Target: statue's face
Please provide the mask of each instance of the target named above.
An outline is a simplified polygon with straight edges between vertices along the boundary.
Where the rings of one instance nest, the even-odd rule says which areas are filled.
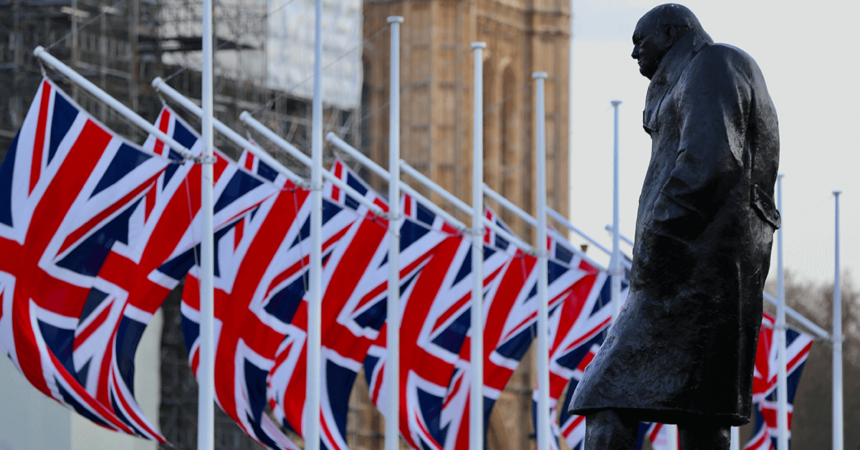
[[[673,41],[672,37],[667,30],[652,24],[647,15],[641,19],[637,25],[632,37],[634,48],[631,56],[638,61],[640,73],[650,80],[656,72],[662,59],[671,47]]]

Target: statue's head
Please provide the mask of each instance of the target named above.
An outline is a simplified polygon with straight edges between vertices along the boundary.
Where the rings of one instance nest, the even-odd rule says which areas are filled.
[[[665,55],[674,44],[689,31],[695,29],[701,29],[701,25],[695,15],[687,8],[678,4],[664,4],[654,8],[647,13],[638,21],[632,37],[634,48],[631,56],[638,61],[641,74],[649,79],[653,77]]]

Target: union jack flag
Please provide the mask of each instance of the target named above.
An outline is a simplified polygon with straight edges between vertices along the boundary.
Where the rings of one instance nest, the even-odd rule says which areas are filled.
[[[762,326],[759,336],[754,375],[753,398],[755,418],[753,435],[743,450],[772,450],[777,448],[778,429],[777,418],[777,380],[778,372],[777,351],[774,336],[775,317],[766,311],[763,315]],[[793,412],[793,401],[804,365],[812,345],[812,337],[789,327],[786,331],[787,393],[788,429],[790,434]]]
[[[321,402],[321,444],[328,449],[346,449],[347,445],[345,437],[349,394],[370,345],[378,336],[386,317],[386,302],[388,291],[388,223],[380,220],[372,221],[369,217],[360,223],[356,223],[330,259],[323,276],[324,281],[323,310]],[[399,256],[401,293],[408,290],[438,246],[449,234],[457,231],[408,196],[401,198],[401,217],[399,221],[400,243]],[[301,421],[299,415],[303,409],[306,380],[302,377],[293,376],[286,385],[279,381],[274,385],[286,387],[277,397],[291,426]],[[357,191],[384,208],[388,208],[366,185]],[[302,358],[296,370],[303,370],[307,364]],[[346,171],[346,175],[357,180],[357,176]]]
[[[534,339],[536,331],[537,309],[537,281],[536,258],[520,252],[504,272],[499,288],[494,295],[485,298],[484,349],[484,413],[485,433],[493,406]],[[548,264],[548,303],[551,316],[565,300],[575,292],[577,285],[587,286],[596,271],[585,263],[579,252],[551,228],[548,233],[547,247],[550,253]],[[470,357],[468,346],[464,344],[457,364],[458,368],[447,392],[443,416],[450,427],[445,449],[468,448],[469,419]],[[503,223],[489,210],[488,217],[504,227]]]
[[[569,381],[581,378],[584,369],[590,363],[603,341],[612,318],[610,279],[605,272],[599,272],[584,260],[579,267],[589,273],[575,285],[572,293],[564,302],[549,318],[550,344],[549,367],[550,384],[549,393],[549,417],[554,439],[549,440],[552,448],[559,448],[558,439],[562,434],[560,425],[574,426],[575,418],[566,417],[559,409],[564,410],[565,403],[558,408],[558,401]],[[534,420],[537,421],[537,389],[533,394]],[[622,283],[622,299],[626,294],[626,286]],[[565,416],[559,422],[560,414]]]
[[[302,303],[308,280],[310,216],[309,192],[291,185],[247,151],[240,160],[241,165],[283,187],[281,191],[216,235],[215,310],[216,323],[215,328],[216,351],[215,370],[216,399],[223,410],[252,438],[271,449],[293,449],[297,448],[264,412],[268,400],[267,383],[275,366],[280,363],[294,364],[307,333],[293,323],[297,315],[304,314]],[[191,364],[195,374],[199,363],[199,267],[195,266],[188,274],[182,302],[183,328]],[[323,200],[323,257],[328,260],[337,243],[357,219],[355,212],[332,201]]]
[[[611,294],[611,278],[604,271],[593,276],[590,292],[585,296],[564,305],[556,317],[551,317],[550,388],[550,422],[554,437],[551,441],[552,447],[557,448],[559,436],[563,437],[571,450],[583,448],[585,433],[585,417],[567,414],[566,408],[585,369],[594,357],[602,344],[611,322],[612,313]],[[621,303],[625,302],[629,289],[629,280],[624,276],[621,285]],[[558,401],[566,385],[565,401]]]
[[[340,208],[351,212],[355,218],[342,231],[338,243],[324,259],[322,278],[322,332],[323,346],[334,314],[338,312],[335,304],[342,301],[337,295],[341,289],[352,288],[367,266],[369,258],[386,233],[387,225],[385,221],[370,214],[366,207],[334,185],[327,183],[323,196]],[[305,431],[304,414],[306,389],[307,353],[306,341],[307,327],[307,303],[305,298],[306,290],[302,289],[290,297],[298,309],[290,322],[292,330],[276,353],[274,366],[271,370],[268,385],[269,402],[276,418],[279,422],[303,436]],[[332,173],[370,201],[384,210],[388,207],[374,192],[341,161],[337,160],[332,168]],[[325,444],[332,430],[337,433],[338,429],[332,422],[326,422],[327,418],[324,411],[321,416],[322,425],[321,440]],[[325,410],[327,383],[322,382],[321,407]],[[303,231],[309,236],[309,223]],[[325,362],[323,362],[323,376],[325,376]]]
[[[74,360],[78,381],[104,404],[111,406],[115,414],[142,436],[163,442],[163,438],[147,420],[134,397],[134,357],[141,337],[152,316],[170,291],[169,287],[157,282],[159,278],[151,276],[168,258],[185,234],[199,236],[191,227],[200,207],[201,171],[199,164],[171,164],[160,175],[142,201],[136,205],[129,218],[130,240],[115,242],[92,288],[75,333]],[[216,229],[277,191],[274,187],[249,173],[241,170],[223,155],[216,151],[215,186],[219,201],[215,224]],[[200,137],[169,108],[165,107],[156,122],[159,129],[199,156],[202,151]],[[178,153],[151,135],[144,145],[144,149],[169,158],[174,162],[182,160]]]
[[[443,242],[415,283],[414,288],[401,298],[400,357],[400,433],[409,445],[417,449],[442,449],[451,431],[443,416],[446,393],[456,370],[456,365],[469,333],[471,322],[471,241],[470,237],[452,236]],[[484,298],[490,298],[498,291],[503,272],[509,266],[518,249],[494,233],[486,233],[484,239],[483,277]],[[385,414],[384,366],[386,361],[385,334],[381,334],[369,352],[364,364],[372,399],[379,410]]]
[[[134,227],[133,216],[171,163],[168,158],[145,151],[117,136],[91,117],[48,80],[44,79],[0,170],[0,294],[2,309],[0,316],[0,344],[29,382],[42,392],[101,426],[130,434],[140,433],[112,411],[114,405],[101,401],[82,386],[77,377],[86,376],[87,366],[76,366],[73,351],[87,330],[80,330],[81,317],[91,322],[101,315],[91,307],[98,276],[115,243],[130,244],[138,231]],[[154,431],[146,437],[160,439]]]

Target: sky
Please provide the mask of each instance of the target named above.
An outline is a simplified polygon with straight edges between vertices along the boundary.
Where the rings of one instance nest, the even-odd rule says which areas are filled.
[[[784,174],[782,215],[785,268],[802,281],[833,282],[834,273],[834,190],[844,191],[840,197],[842,273],[860,287],[860,136],[860,84],[856,26],[860,2],[828,0],[798,2],[747,0],[690,0],[680,3],[691,9],[715,42],[731,44],[749,53],[759,63],[778,114],[781,146],[780,173]],[[610,100],[620,100],[620,230],[623,235],[633,238],[639,196],[650,157],[651,141],[640,124],[649,80],[639,74],[636,61],[631,58],[631,35],[640,16],[663,2],[643,0],[574,0],[574,30],[572,64],[570,179],[570,218],[582,231],[610,247],[611,237],[603,228],[612,221],[613,113]],[[775,236],[770,276],[775,277],[777,248]],[[597,249],[588,252],[600,262],[608,261]],[[574,237],[576,245],[584,241]],[[629,245],[621,248],[629,253]]]

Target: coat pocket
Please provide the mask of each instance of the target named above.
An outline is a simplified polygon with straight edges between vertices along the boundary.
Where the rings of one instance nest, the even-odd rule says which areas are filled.
[[[766,193],[758,184],[753,184],[751,204],[764,221],[768,222],[775,229],[779,229],[781,226],[781,216],[775,205],[775,203],[771,196]]]

